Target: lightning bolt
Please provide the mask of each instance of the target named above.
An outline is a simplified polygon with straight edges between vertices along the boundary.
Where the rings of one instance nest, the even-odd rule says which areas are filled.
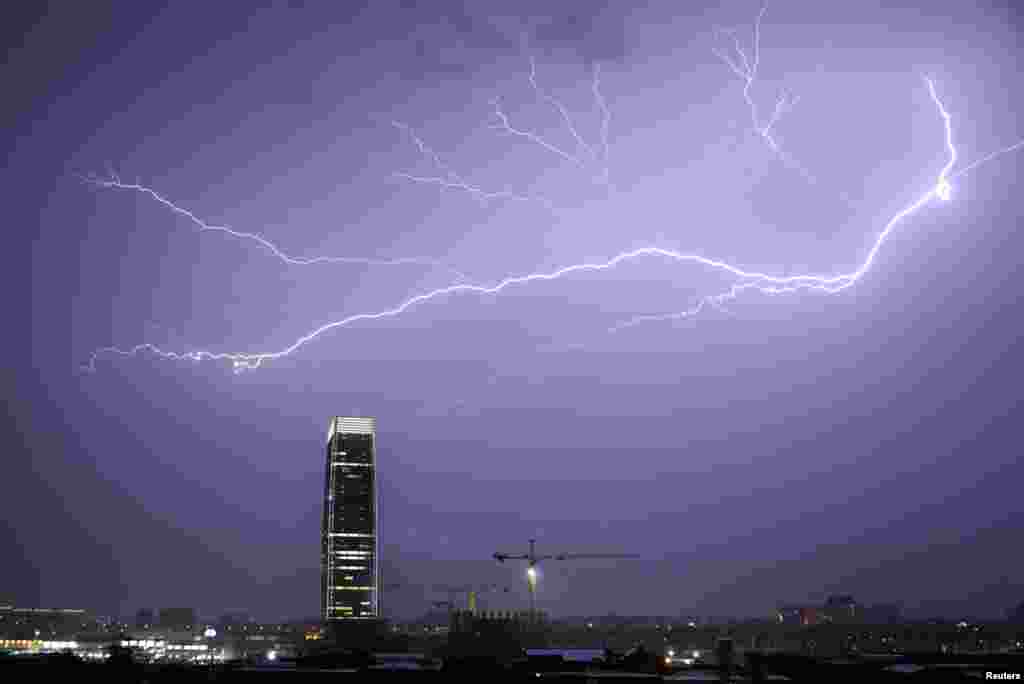
[[[610,167],[609,156],[609,134],[611,118],[611,112],[600,89],[601,66],[599,62],[595,62],[593,68],[592,91],[594,100],[601,113],[601,122],[599,135],[601,154],[602,174],[600,180],[606,184],[610,183],[609,174]]]
[[[509,191],[489,191],[468,182],[448,165],[441,158],[409,125],[393,120],[392,125],[409,136],[424,157],[428,159],[440,175],[430,176],[415,175],[407,172],[396,172],[394,176],[418,183],[435,185],[448,189],[463,191],[474,197],[483,205],[496,200],[507,200],[523,202],[536,202],[551,210],[555,209],[554,204],[546,198],[540,196],[526,195]]]
[[[715,32],[731,42],[732,54],[717,47],[712,48],[713,53],[728,66],[733,73],[743,82],[742,94],[750,112],[753,129],[765,142],[770,149],[783,163],[797,171],[804,179],[813,184],[815,180],[806,168],[784,151],[775,136],[773,129],[782,117],[796,105],[799,99],[783,93],[778,96],[771,114],[764,122],[759,113],[759,108],[751,93],[753,87],[757,78],[760,65],[760,47],[761,25],[768,6],[763,5],[754,23],[752,53],[748,54],[736,34],[736,29],[719,29]]]
[[[950,180],[954,180],[959,177],[982,165],[992,161],[1004,155],[1017,150],[1024,146],[1024,140],[1020,140],[993,152],[971,163],[950,176]]]
[[[933,185],[895,214],[886,222],[858,267],[852,271],[831,275],[808,274],[784,276],[749,270],[720,260],[653,246],[647,246],[620,253],[604,261],[578,263],[551,271],[508,277],[490,285],[458,283],[412,296],[393,308],[372,312],[356,314],[319,326],[279,351],[249,353],[201,351],[181,352],[166,351],[148,342],[128,348],[107,347],[94,351],[83,370],[95,371],[98,358],[109,355],[135,356],[146,351],[163,359],[197,361],[230,361],[236,373],[261,367],[264,363],[288,356],[327,332],[362,322],[397,317],[420,304],[457,294],[495,295],[515,286],[559,280],[577,273],[603,271],[637,259],[654,257],[677,263],[697,265],[718,271],[732,278],[734,283],[725,291],[704,297],[687,310],[670,314],[638,317],[616,326],[613,331],[647,321],[693,317],[709,306],[722,307],[749,289],[764,294],[785,294],[808,290],[834,295],[852,286],[870,271],[878,254],[889,237],[900,225],[935,200],[946,202],[952,199],[952,181],[969,171],[1023,146],[1024,139],[982,158],[953,174],[958,159],[958,153],[953,140],[952,117],[937,94],[935,83],[929,78],[925,78],[929,93],[943,121],[948,159],[937,175]],[[289,263],[295,262],[258,236],[221,227],[208,227],[190,213],[177,207],[151,190],[140,185],[123,184],[116,180],[107,182],[107,187],[121,187],[148,194],[192,220],[203,229],[219,230],[259,242]],[[744,58],[740,61],[747,66],[753,65]],[[314,263],[315,259],[297,263]]]
[[[289,265],[306,266],[318,264],[358,264],[376,266],[391,266],[412,265],[443,269],[461,280],[469,280],[468,276],[436,259],[424,257],[409,257],[388,259],[346,256],[297,257],[289,255],[268,239],[256,233],[235,230],[227,226],[215,225],[208,223],[189,210],[179,205],[151,188],[139,183],[124,183],[113,173],[108,179],[94,176],[83,177],[82,180],[97,187],[132,191],[150,197],[177,214],[184,217],[193,224],[202,232],[220,232],[239,239],[256,243],[281,261]]]
[[[609,133],[611,114],[601,90],[600,71],[599,63],[594,65],[591,83],[591,89],[595,104],[601,113],[601,120],[598,145],[592,145],[585,140],[565,105],[553,95],[540,87],[537,78],[536,62],[532,55],[529,58],[530,70],[528,78],[534,92],[539,99],[551,105],[575,142],[576,149],[571,151],[549,141],[534,131],[515,127],[502,107],[500,98],[492,98],[492,103],[495,122],[491,124],[491,128],[512,136],[524,139],[548,151],[582,170],[597,168],[595,180],[608,187],[610,173],[608,165]]]
[[[677,313],[639,316],[612,327],[612,332],[650,321],[677,320],[694,316],[702,312],[707,305],[720,305],[733,300],[744,291],[753,289],[765,294],[788,294],[803,290],[817,290],[829,294],[833,294],[851,287],[869,271],[884,243],[899,224],[933,200],[950,201],[952,195],[951,172],[958,159],[958,152],[953,142],[952,123],[951,115],[938,97],[933,80],[926,78],[929,93],[943,120],[948,160],[939,173],[932,187],[889,219],[858,268],[849,273],[826,277],[805,275],[780,278],[758,273],[751,274],[727,269],[740,279],[725,292],[702,297],[690,308]],[[988,156],[987,160],[995,159],[1002,151]],[[964,169],[956,175],[964,174],[969,169]],[[969,167],[976,167],[982,160]]]

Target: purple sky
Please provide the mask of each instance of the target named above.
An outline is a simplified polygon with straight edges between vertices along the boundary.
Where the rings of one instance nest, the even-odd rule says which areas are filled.
[[[849,273],[859,267],[888,219],[931,188],[947,159],[942,119],[923,77],[930,77],[952,120],[959,169],[1020,139],[1021,17],[1006,3],[805,3],[782,0],[769,5],[761,23],[759,71],[749,93],[766,120],[781,92],[800,98],[771,129],[779,154],[754,129],[741,80],[714,52],[735,48],[717,29],[733,27],[748,55],[759,4],[655,3],[641,10],[587,3],[372,3],[268,3],[243,15],[195,3],[34,6],[8,26],[4,109],[7,266],[5,471],[0,483],[1,602],[132,613],[136,608],[187,605],[209,613],[242,609],[267,618],[316,615],[324,438],[331,415],[376,415],[386,578],[405,585],[384,598],[392,616],[418,615],[429,607],[432,583],[501,582],[514,588],[501,608],[525,603],[522,569],[488,561],[494,551],[522,552],[531,536],[550,552],[640,553],[642,560],[547,566],[539,602],[553,613],[764,615],[779,603],[850,592],[865,603],[903,601],[909,613],[997,615],[1024,598],[1020,500],[1022,309],[1017,154],[1009,153],[954,179],[951,203],[931,202],[894,231],[863,278],[841,293],[741,294],[724,309],[607,332],[635,316],[680,312],[734,283],[717,269],[652,257],[485,295],[464,292],[434,297],[397,316],[330,330],[283,358],[236,375],[228,362],[101,355],[92,374],[78,371],[97,348],[149,343],[169,352],[276,352],[331,320],[391,309],[410,297],[454,284],[453,268],[479,286],[657,245],[776,275]],[[531,56],[539,86],[565,108],[582,139],[600,153],[602,112],[592,92],[594,64],[609,113],[607,163],[575,164],[541,145],[493,128],[495,97],[511,123],[584,160],[556,107],[530,87]],[[209,224],[261,235],[292,256],[430,260],[439,264],[284,263],[255,241],[199,228],[144,193],[82,182],[111,175],[152,189]],[[407,125],[469,184],[549,202],[500,198],[482,204],[468,192],[395,175],[436,176],[438,170],[394,120]]]

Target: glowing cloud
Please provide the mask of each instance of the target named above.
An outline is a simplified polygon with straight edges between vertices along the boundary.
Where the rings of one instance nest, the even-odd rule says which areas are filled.
[[[692,307],[673,313],[637,317],[612,327],[612,331],[651,321],[685,318],[697,315],[708,306],[722,306],[748,290],[770,295],[810,291],[833,295],[854,285],[871,270],[876,258],[889,236],[903,223],[933,201],[951,201],[953,179],[1024,145],[1024,139],[986,156],[953,174],[959,156],[954,143],[952,117],[938,94],[934,81],[925,77],[928,92],[942,120],[947,160],[936,176],[933,184],[891,217],[882,228],[856,269],[845,273],[780,276],[746,269],[734,264],[696,254],[649,246],[624,251],[605,260],[572,264],[550,271],[505,277],[490,284],[457,283],[411,296],[390,309],[353,314],[313,329],[280,350],[256,352],[168,351],[148,342],[128,348],[106,347],[93,352],[84,368],[94,372],[98,360],[105,356],[133,356],[147,352],[164,359],[198,361],[209,360],[230,362],[236,372],[259,368],[262,364],[294,354],[305,345],[331,331],[363,322],[398,317],[418,305],[459,294],[496,295],[510,288],[562,279],[578,273],[604,271],[637,259],[656,258],[683,265],[695,265],[715,270],[732,279],[732,284],[723,291],[702,297]],[[539,97],[553,106],[575,141],[576,149],[563,149],[529,130],[514,127],[496,101],[495,110],[499,130],[531,142],[582,168],[600,167],[599,178],[608,181],[608,128],[611,116],[600,92],[599,70],[595,70],[592,91],[603,114],[599,144],[587,144],[562,104],[538,86],[535,65],[531,58],[530,82]],[[319,257],[304,259],[289,256],[263,237],[207,224],[146,186],[123,183],[116,178],[91,180],[99,186],[131,190],[146,194],[206,230],[222,232],[257,243],[286,263],[304,265],[319,263],[418,264],[439,266],[437,261],[419,258],[384,260],[347,257]],[[749,92],[758,72],[761,10],[755,28],[754,51],[749,56],[736,40],[734,57],[720,52],[720,56],[744,82],[744,96],[750,108],[755,129],[775,152],[782,154],[772,134],[772,128],[792,101],[781,97],[767,122],[761,120]],[[530,199],[519,195],[487,192],[470,184],[446,165],[408,126],[395,122],[395,126],[410,136],[424,156],[430,159],[439,175],[430,177],[404,176],[409,180],[459,189],[483,201],[491,199]]]

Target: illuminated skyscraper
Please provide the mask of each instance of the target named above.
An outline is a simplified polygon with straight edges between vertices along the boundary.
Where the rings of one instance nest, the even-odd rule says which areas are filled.
[[[375,466],[375,418],[336,417],[331,420],[327,442],[327,460],[323,520],[321,610],[324,621],[372,620],[380,617],[379,541],[377,536],[379,513]]]

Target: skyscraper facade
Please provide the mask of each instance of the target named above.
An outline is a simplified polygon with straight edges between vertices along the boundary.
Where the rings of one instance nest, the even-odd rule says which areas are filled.
[[[380,617],[380,588],[378,522],[379,516],[375,454],[375,418],[336,417],[331,420],[327,440],[327,457],[322,536],[322,571],[321,604],[322,618],[327,621],[372,620]]]

